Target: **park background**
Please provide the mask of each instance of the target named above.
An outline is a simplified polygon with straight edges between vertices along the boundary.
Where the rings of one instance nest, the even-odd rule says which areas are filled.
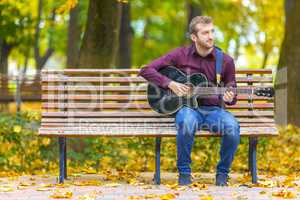
[[[273,69],[276,92],[276,121],[281,127],[279,136],[260,140],[258,147],[258,174],[281,175],[299,175],[300,169],[299,129],[300,121],[300,84],[297,80],[300,73],[300,2],[296,0],[215,0],[211,1],[203,0],[133,0],[129,1],[121,0],[47,0],[0,0],[0,58],[1,90],[0,101],[1,105],[0,122],[0,176],[11,176],[25,174],[58,173],[58,143],[56,138],[37,137],[41,114],[40,73],[42,69],[87,68],[139,68],[156,58],[179,46],[190,44],[187,33],[189,20],[196,15],[208,15],[213,17],[216,30],[216,44],[233,57],[237,68]],[[153,138],[108,138],[99,137],[86,139],[68,139],[68,171],[75,172],[96,173],[100,170],[111,169],[141,171],[154,171],[154,146],[155,142]],[[202,172],[214,172],[218,160],[219,138],[198,138],[195,143],[193,154],[193,171]],[[163,139],[161,167],[163,171],[176,171],[176,138]],[[232,167],[233,172],[247,172],[248,139],[242,139]]]

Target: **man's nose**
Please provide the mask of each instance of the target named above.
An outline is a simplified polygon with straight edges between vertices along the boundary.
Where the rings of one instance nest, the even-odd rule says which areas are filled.
[[[209,34],[209,39],[213,39],[214,37],[214,35],[211,31]]]

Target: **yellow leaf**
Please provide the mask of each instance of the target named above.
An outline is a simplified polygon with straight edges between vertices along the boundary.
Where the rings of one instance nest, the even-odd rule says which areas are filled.
[[[208,186],[205,184],[194,182],[196,183],[192,183],[191,186],[193,189],[205,190],[208,189]]]
[[[16,125],[13,127],[13,131],[16,133],[20,133],[22,129],[22,127],[18,125]]]
[[[73,195],[72,191],[67,191],[55,190],[53,194],[48,197],[51,198],[57,198],[55,199],[64,198],[70,198],[68,199],[72,198],[72,194]]]
[[[0,192],[8,192],[13,191],[13,188],[5,186],[0,186]]]
[[[59,7],[56,12],[60,14],[62,14],[66,12],[68,12],[77,5],[78,1],[77,3],[77,0],[67,0],[66,3]]]
[[[53,189],[49,188],[37,188],[36,191],[51,191]]]
[[[287,190],[287,189],[283,189],[277,192],[273,192],[272,195],[278,197],[280,197],[286,199],[291,199],[296,197],[296,195],[290,191]]]
[[[25,182],[21,182],[20,181],[19,186],[28,186],[35,185],[34,181],[33,183]]]
[[[78,200],[96,200],[96,196],[94,195],[87,194],[85,195],[80,195],[78,198]]]
[[[116,187],[121,185],[122,184],[114,183],[107,183],[109,184],[105,184],[104,186],[111,187]]]
[[[211,195],[207,195],[206,196],[202,196],[201,195],[200,200],[213,200],[213,197]]]
[[[84,172],[88,174],[96,174],[97,173],[96,170],[90,167],[91,168],[83,169],[83,173]]]
[[[128,199],[131,200],[137,200],[144,199],[143,196],[129,196]]]
[[[258,181],[258,183],[254,186],[268,188],[276,187],[277,186],[277,182],[272,180],[260,180],[262,181]]]
[[[98,180],[90,180],[88,181],[78,181],[73,183],[73,185],[80,186],[99,186],[103,184]]]
[[[176,195],[172,194],[173,193],[169,193],[167,194],[159,195],[160,200],[171,200],[176,198]]]
[[[69,184],[63,183],[58,183],[54,185],[57,187],[64,188],[69,187]]]
[[[144,189],[152,189],[152,186],[150,185],[145,185],[141,187]]]
[[[142,196],[146,199],[157,198],[158,195],[154,194],[149,194]]]
[[[19,186],[21,185],[17,186],[17,189],[20,190],[28,189],[28,187],[26,186]]]
[[[48,138],[43,138],[41,143],[45,146],[48,146],[50,144],[51,140]]]
[[[266,194],[266,191],[260,191],[259,193],[263,195],[264,194]]]
[[[49,183],[51,184],[47,184],[43,183],[39,185],[42,187],[46,187],[44,188],[53,187],[56,185]]]

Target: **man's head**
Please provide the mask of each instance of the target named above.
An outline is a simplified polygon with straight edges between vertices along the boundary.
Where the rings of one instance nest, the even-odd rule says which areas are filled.
[[[195,16],[191,21],[189,25],[189,29],[191,40],[198,46],[202,48],[209,49],[213,47],[214,45],[214,27],[213,22],[211,17],[207,16]]]

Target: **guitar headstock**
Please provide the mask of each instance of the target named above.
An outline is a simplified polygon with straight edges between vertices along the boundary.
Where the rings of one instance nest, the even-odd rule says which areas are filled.
[[[258,96],[271,97],[273,97],[275,93],[274,88],[272,87],[268,87],[264,88],[258,88],[254,90],[254,94]]]

